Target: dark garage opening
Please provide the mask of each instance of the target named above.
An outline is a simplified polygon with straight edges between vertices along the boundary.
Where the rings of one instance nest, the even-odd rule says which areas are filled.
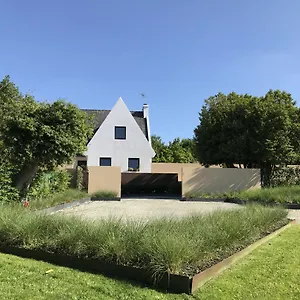
[[[181,182],[178,181],[178,174],[148,173],[121,173],[121,191],[122,197],[137,197],[135,196],[146,197],[181,197]]]

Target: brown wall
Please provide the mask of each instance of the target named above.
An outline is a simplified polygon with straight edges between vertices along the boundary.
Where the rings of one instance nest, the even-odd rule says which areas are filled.
[[[187,168],[183,167],[182,184],[182,197],[187,196],[189,193],[194,194],[224,192],[233,191],[246,190],[254,188],[260,188],[260,169],[247,169],[213,168]]]
[[[117,193],[117,197],[121,197],[121,171],[120,167],[107,167],[96,166],[92,167],[88,167],[88,194],[92,194],[98,191],[112,191]]]
[[[205,167],[198,163],[152,163],[152,173],[177,173],[178,175],[178,180],[181,181],[182,181],[182,176],[181,172],[183,167],[186,168],[193,168],[191,169],[198,168],[203,168]],[[217,166],[211,166],[211,168],[220,168]]]

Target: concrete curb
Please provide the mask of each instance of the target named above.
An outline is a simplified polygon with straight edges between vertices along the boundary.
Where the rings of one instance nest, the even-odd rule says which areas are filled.
[[[196,202],[220,202],[237,204],[241,205],[252,204],[259,204],[270,207],[282,207],[288,209],[300,209],[300,204],[292,203],[271,203],[256,201],[238,199],[220,198],[183,198],[179,201]]]
[[[40,210],[36,211],[39,213],[45,213],[47,214],[54,213],[67,208],[71,208],[77,206],[91,201],[91,199],[89,196],[88,198],[84,198],[79,200],[77,200],[67,203],[60,204],[52,207],[47,208]]]
[[[288,209],[300,209],[300,204],[292,203],[271,203],[256,201],[250,201],[238,199],[225,199],[224,202],[228,203],[232,203],[241,205],[252,204],[260,204],[269,207],[282,207]]]
[[[226,202],[226,199],[224,198],[183,198],[181,199],[180,200],[180,201],[185,202]]]
[[[81,205],[89,202],[96,201],[120,201],[121,199],[120,197],[110,198],[96,198],[89,197],[78,200],[77,200],[70,202],[61,204],[51,207],[35,211],[39,213],[44,213],[48,214],[55,213],[59,211]]]
[[[270,240],[295,224],[295,221],[293,221],[288,224],[275,231],[261,239],[255,242],[244,249],[238,252],[218,263],[200,273],[195,275],[192,279],[191,293],[193,293],[207,282],[212,279],[217,277],[224,271],[229,268],[238,261],[246,256],[250,253],[257,248]]]

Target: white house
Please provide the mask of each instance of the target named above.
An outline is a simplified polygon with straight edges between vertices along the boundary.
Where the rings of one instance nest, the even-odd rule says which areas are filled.
[[[155,153],[151,146],[151,142],[149,118],[149,106],[144,103],[142,111],[129,111],[121,97],[111,110],[92,110],[84,109],[84,111],[90,115],[94,121],[95,128],[95,132],[88,144],[86,154],[85,152],[87,166],[121,166],[121,172],[134,171],[145,173],[151,173],[151,163]]]

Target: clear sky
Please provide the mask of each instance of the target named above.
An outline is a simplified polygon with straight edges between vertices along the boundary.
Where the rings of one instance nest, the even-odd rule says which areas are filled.
[[[178,137],[192,137],[194,128],[198,123],[198,115],[204,99],[219,92],[227,93],[232,91],[262,95],[271,88],[288,90],[300,104],[300,0],[294,0],[149,0],[85,0],[53,0],[49,1],[33,0],[0,0],[0,77],[7,75],[19,86],[22,92],[31,92],[40,100],[52,101],[58,98],[65,98],[83,108],[110,109],[121,95],[130,110],[139,110],[144,102],[149,103],[152,134],[160,135],[166,141]],[[146,98],[142,99],[139,93],[144,93]]]

